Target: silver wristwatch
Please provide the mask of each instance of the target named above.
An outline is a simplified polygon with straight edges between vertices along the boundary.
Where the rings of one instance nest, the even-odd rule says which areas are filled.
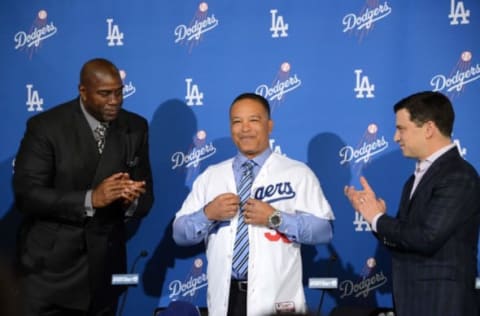
[[[281,225],[282,221],[281,213],[277,210],[275,210],[268,218],[268,227],[272,229],[276,229]]]

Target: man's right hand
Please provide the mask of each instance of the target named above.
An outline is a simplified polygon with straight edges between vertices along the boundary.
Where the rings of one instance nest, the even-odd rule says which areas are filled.
[[[105,207],[124,196],[126,188],[132,187],[132,181],[127,173],[117,173],[103,180],[92,192],[92,205],[94,209]]]
[[[235,216],[238,211],[240,200],[239,196],[235,194],[231,193],[224,193],[219,195],[204,207],[205,214],[209,220],[222,221],[230,220],[231,218]]]

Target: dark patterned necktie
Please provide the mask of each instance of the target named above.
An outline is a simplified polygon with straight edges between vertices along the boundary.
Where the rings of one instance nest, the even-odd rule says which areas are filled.
[[[239,279],[246,279],[248,267],[249,239],[248,236],[248,225],[244,221],[243,210],[246,202],[250,196],[251,189],[253,181],[253,168],[255,163],[249,159],[242,165],[243,173],[239,186],[240,206],[236,238],[234,245],[234,250],[232,264],[233,271],[236,272]]]
[[[104,148],[106,132],[108,125],[107,123],[100,123],[94,130],[94,136],[96,141],[97,147],[99,153],[102,154]]]

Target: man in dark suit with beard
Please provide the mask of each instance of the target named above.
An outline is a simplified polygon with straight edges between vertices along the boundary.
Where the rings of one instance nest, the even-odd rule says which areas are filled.
[[[410,96],[397,103],[394,107],[396,115],[396,129],[394,140],[399,144],[404,156],[417,159],[415,175],[410,177],[404,186],[399,208],[396,218],[385,214],[386,208],[385,202],[377,197],[365,178],[360,178],[364,190],[358,191],[351,187],[346,187],[345,192],[353,206],[370,223],[379,240],[385,244],[392,252],[393,296],[397,316],[444,316],[477,315],[478,299],[475,289],[475,278],[477,274],[477,251],[480,217],[480,186],[479,177],[475,169],[461,157],[456,146],[451,140],[454,118],[454,111],[448,98],[437,92],[422,92]]]
[[[122,290],[111,285],[112,273],[126,273],[126,243],[125,220],[134,217],[144,217],[153,204],[152,179],[149,158],[148,135],[148,123],[144,118],[121,108],[123,100],[123,84],[117,68],[110,61],[103,59],[93,59],[84,64],[80,72],[79,97],[73,100],[55,107],[28,120],[25,134],[16,157],[13,182],[17,209],[23,213],[24,219],[19,233],[18,250],[21,276],[23,315],[115,315],[118,298]]]

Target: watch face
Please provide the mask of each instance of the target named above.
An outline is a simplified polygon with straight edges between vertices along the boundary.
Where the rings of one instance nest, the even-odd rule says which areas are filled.
[[[280,224],[280,216],[277,214],[276,214],[272,216],[271,219],[271,223],[276,226]]]
[[[281,217],[279,213],[278,212],[274,212],[269,218],[269,224],[271,227],[272,228],[278,228],[280,226],[281,222]]]

